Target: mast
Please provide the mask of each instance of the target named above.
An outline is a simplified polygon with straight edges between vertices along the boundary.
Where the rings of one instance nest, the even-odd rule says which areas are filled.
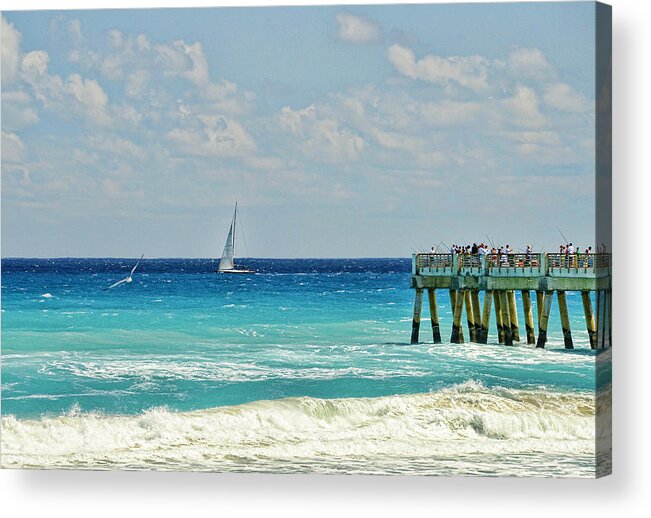
[[[236,227],[237,207],[237,202],[236,200],[235,206],[232,224],[233,232],[233,239],[232,243],[233,249],[233,256],[235,256],[235,245]],[[234,268],[234,264],[233,262],[233,266]]]

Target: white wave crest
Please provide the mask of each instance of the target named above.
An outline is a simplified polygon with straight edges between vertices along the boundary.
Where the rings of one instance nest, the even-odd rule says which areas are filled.
[[[471,473],[477,469],[499,474],[563,474],[577,476],[594,476],[595,402],[591,394],[569,394],[485,388],[480,384],[472,382],[434,393],[371,398],[324,399],[294,398],[188,412],[172,412],[165,408],[155,408],[135,416],[111,416],[75,412],[36,420],[20,420],[8,415],[2,419],[2,467],[41,467],[110,468],[233,471],[287,471],[419,473]]]

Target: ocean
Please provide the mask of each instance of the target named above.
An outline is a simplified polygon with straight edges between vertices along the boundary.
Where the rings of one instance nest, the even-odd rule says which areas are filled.
[[[567,293],[575,349],[565,351],[556,300],[552,309],[547,347],[543,350],[522,343],[513,347],[499,346],[493,317],[488,344],[432,344],[426,301],[419,345],[409,345],[414,293],[409,287],[411,260],[401,259],[242,259],[237,263],[258,271],[255,275],[214,274],[217,261],[197,259],[143,259],[131,283],[104,289],[129,274],[135,259],[2,259],[2,410],[1,464],[7,468],[144,469],[169,470],[451,475],[595,477],[595,407],[610,408],[610,350],[598,353],[589,348],[580,293]],[[442,336],[448,342],[452,321],[447,291],[437,292]],[[524,336],[522,305],[518,292],[521,332]]]

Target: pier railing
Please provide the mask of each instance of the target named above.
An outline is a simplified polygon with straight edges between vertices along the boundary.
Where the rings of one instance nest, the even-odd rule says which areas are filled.
[[[540,276],[559,277],[598,277],[610,274],[611,262],[611,254],[604,253],[592,254],[526,253],[494,254],[474,254],[417,253],[412,256],[412,274],[416,275],[445,277],[459,275],[505,277],[536,277]]]
[[[578,253],[573,254],[547,253],[546,270],[546,275],[551,276],[600,276],[610,274],[611,258],[610,254],[605,253],[593,254]]]
[[[454,258],[454,254],[436,253],[423,253],[421,254],[415,254],[412,261],[412,273],[416,275],[437,275],[446,276],[455,275],[457,271],[457,267]]]

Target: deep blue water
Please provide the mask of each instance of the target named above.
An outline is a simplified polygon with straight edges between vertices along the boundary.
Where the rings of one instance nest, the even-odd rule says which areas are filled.
[[[589,350],[579,294],[567,294],[577,350],[564,351],[558,316],[552,313],[550,344],[545,352],[523,345],[512,348],[497,345],[494,321],[489,345],[432,345],[425,302],[421,338],[425,343],[409,345],[414,292],[409,287],[410,259],[289,260],[257,259],[239,261],[259,273],[255,275],[226,275],[213,273],[217,263],[211,260],[165,259],[143,260],[132,281],[105,292],[106,287],[125,276],[136,261],[132,259],[6,259],[2,261],[2,413],[23,417],[60,414],[74,409],[112,414],[135,414],[159,405],[174,410],[192,410],[296,396],[323,398],[372,397],[430,392],[473,380],[487,387],[534,389],[545,387],[558,391],[592,391],[595,385],[594,352]],[[438,298],[443,337],[449,338],[451,319],[448,294],[443,290]]]

